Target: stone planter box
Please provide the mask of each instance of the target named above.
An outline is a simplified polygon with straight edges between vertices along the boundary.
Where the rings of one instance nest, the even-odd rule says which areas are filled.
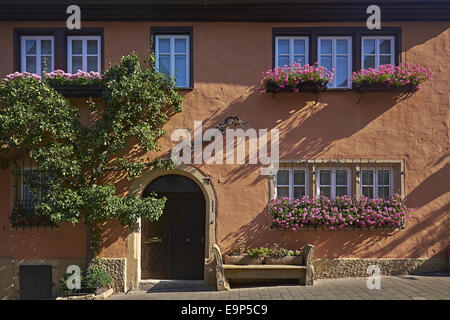
[[[264,264],[269,265],[302,265],[303,261],[301,256],[292,256],[276,257],[267,256],[264,260]]]
[[[263,263],[264,257],[260,257],[256,258],[250,256],[246,254],[242,254],[244,255],[225,255],[224,258],[224,263],[226,264],[241,265],[260,265]]]
[[[353,89],[360,93],[367,92],[397,92],[404,93],[413,92],[417,90],[418,90],[416,86],[410,84],[397,87],[389,86],[388,86],[384,84],[376,83],[371,83],[364,82],[357,84],[353,85]]]
[[[266,92],[276,93],[279,92],[294,92],[296,88],[297,89],[301,92],[311,92],[318,93],[326,90],[327,89],[327,85],[319,82],[308,81],[306,82],[301,83],[294,87],[288,87],[280,88],[279,86],[272,83],[268,83],[266,86]]]
[[[52,88],[56,90],[66,97],[99,97],[102,95],[104,88],[101,86],[96,85],[74,86],[62,86],[52,85]]]

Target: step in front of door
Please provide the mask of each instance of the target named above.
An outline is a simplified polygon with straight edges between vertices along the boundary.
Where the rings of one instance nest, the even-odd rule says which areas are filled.
[[[155,291],[193,291],[200,290],[198,291],[213,290],[217,289],[213,286],[207,285],[204,280],[140,280],[138,291],[154,292]]]

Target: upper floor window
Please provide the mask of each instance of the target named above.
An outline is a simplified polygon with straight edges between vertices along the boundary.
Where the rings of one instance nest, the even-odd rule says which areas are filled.
[[[21,36],[21,72],[28,72],[37,74],[42,76],[42,72],[45,71],[49,72],[54,70],[54,36]]]
[[[395,45],[393,36],[364,36],[361,43],[362,47],[362,69],[371,68],[378,68],[380,65],[389,64],[395,65]]]
[[[362,169],[361,172],[361,194],[368,197],[373,198],[379,198],[388,199],[393,196],[393,174],[391,169]]]
[[[67,60],[68,72],[72,73],[76,73],[80,70],[87,72],[101,72],[101,36],[67,36]]]
[[[347,195],[351,197],[351,189],[350,176],[351,174],[349,169],[320,169],[319,171],[317,189],[317,193],[321,193],[326,196],[333,199],[339,196]]]
[[[329,70],[334,69],[334,74],[333,81],[329,83],[328,87],[333,88],[350,88],[351,84],[350,79],[352,71],[352,37],[342,37],[344,36],[336,37],[327,36],[325,37],[318,37],[318,63]]]
[[[288,66],[295,62],[299,63],[302,65],[309,63],[308,58],[309,54],[308,37],[302,37],[280,36],[275,38],[275,65],[282,67],[286,65]]]
[[[277,191],[277,196],[281,197],[300,198],[308,194],[307,182],[308,182],[307,174],[307,170],[303,169],[280,169],[277,173],[276,179]]]
[[[190,88],[190,60],[189,35],[156,35],[155,40],[156,69],[160,72],[168,76],[173,76],[176,82],[176,86],[182,88]]]

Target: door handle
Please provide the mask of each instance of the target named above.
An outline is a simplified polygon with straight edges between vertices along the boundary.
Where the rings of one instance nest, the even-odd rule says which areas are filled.
[[[148,238],[147,241],[143,242],[146,243],[162,243],[162,238],[154,237],[150,238]]]

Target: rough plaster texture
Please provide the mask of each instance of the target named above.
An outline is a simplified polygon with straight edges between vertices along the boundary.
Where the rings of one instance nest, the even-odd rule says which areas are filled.
[[[102,258],[101,261],[102,265],[105,270],[112,278],[112,282],[109,287],[113,288],[114,292],[122,292],[126,291],[126,259],[122,258],[118,259],[106,258]]]

